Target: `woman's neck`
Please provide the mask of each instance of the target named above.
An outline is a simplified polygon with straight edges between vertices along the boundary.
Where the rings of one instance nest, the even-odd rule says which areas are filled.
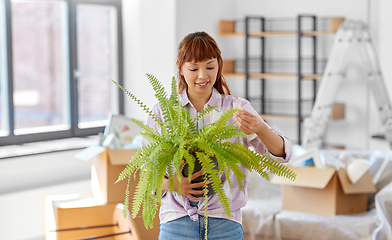
[[[197,94],[195,93],[191,94],[190,95],[188,91],[188,98],[194,107],[196,108],[197,112],[199,112],[203,111],[205,105],[209,100],[211,98],[212,92],[211,90],[211,93],[207,95],[208,94]]]

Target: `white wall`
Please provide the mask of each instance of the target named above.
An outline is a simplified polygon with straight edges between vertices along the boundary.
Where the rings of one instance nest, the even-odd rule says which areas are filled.
[[[176,26],[175,22],[176,4],[176,0],[123,0],[123,23],[124,45],[124,69],[125,87],[134,94],[149,107],[152,108],[157,101],[153,97],[153,92],[145,75],[147,73],[153,74],[162,82],[166,89],[170,92],[170,87],[171,79],[175,72],[176,39],[175,38]],[[142,119],[146,118],[146,114],[130,98],[126,97],[125,107],[125,115]]]
[[[378,18],[379,26],[379,36],[378,34],[379,40],[378,42],[379,46],[379,51],[380,63],[382,68],[383,74],[385,78],[387,87],[391,98],[392,98],[392,70],[391,66],[392,62],[392,33],[391,29],[392,17],[391,13],[392,9],[392,1],[388,0],[379,0],[379,14],[373,17]]]
[[[89,180],[91,166],[89,162],[84,162],[75,158],[74,155],[82,150],[71,150],[52,153],[40,154],[28,156],[5,159],[0,159],[0,195],[13,193],[14,192],[23,191],[35,188],[39,188],[59,184],[68,183],[74,181]]]
[[[176,38],[176,47],[178,44],[187,34],[198,31],[204,31],[211,35],[217,41],[221,48],[224,43],[219,41],[218,34],[218,23],[219,19],[232,19],[235,13],[235,0],[216,0],[212,1],[204,0],[197,1],[187,0],[177,0],[176,23],[176,27],[177,31]]]

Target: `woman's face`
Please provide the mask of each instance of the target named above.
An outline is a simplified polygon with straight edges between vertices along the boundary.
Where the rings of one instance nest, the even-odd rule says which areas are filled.
[[[205,61],[199,62],[187,62],[182,65],[180,74],[184,76],[188,89],[188,95],[198,94],[211,94],[213,87],[216,81],[219,68],[218,62],[216,58],[210,59]]]

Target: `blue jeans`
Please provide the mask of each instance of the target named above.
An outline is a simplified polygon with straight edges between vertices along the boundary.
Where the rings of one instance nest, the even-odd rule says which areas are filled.
[[[205,239],[205,217],[200,215],[198,220],[196,221],[191,220],[189,216],[186,216],[160,225],[160,229],[159,240],[198,240]],[[207,236],[208,240],[243,240],[243,232],[242,225],[236,222],[227,219],[219,218],[215,218],[209,217],[208,219]]]

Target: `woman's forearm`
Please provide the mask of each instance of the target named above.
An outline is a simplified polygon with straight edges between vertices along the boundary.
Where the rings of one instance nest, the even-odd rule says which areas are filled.
[[[260,132],[256,133],[258,137],[259,137],[266,147],[273,155],[281,157],[285,157],[285,149],[284,142],[283,138],[275,133],[266,125],[265,124],[263,128]]]

